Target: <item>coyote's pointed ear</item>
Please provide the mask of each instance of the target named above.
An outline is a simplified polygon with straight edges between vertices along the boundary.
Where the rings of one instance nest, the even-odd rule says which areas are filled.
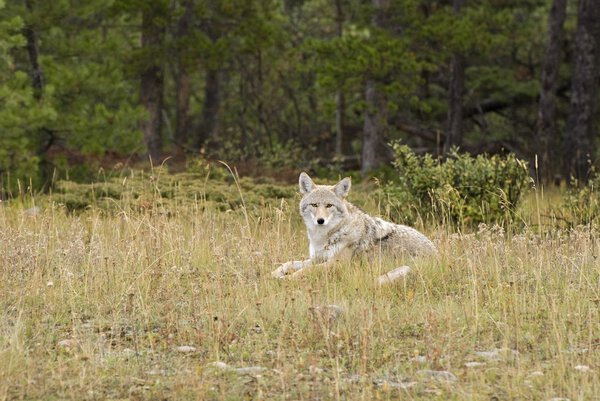
[[[348,194],[350,190],[351,186],[351,179],[350,177],[346,177],[334,186],[333,190],[336,195],[341,198],[345,198]]]
[[[299,188],[302,195],[306,194],[310,192],[314,189],[315,185],[311,178],[304,172],[302,172],[299,177]]]

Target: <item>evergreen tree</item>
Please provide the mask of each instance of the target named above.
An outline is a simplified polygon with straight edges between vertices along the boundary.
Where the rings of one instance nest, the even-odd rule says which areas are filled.
[[[450,72],[450,79],[448,93],[448,104],[446,137],[444,143],[444,154],[448,155],[453,146],[462,147],[463,121],[463,107],[465,87],[465,58],[463,54],[457,51],[451,55]],[[453,11],[458,19],[463,5],[463,0],[453,0]]]
[[[537,154],[542,177],[545,181],[549,181],[558,170],[557,166],[558,156],[556,147],[559,142],[559,138],[556,119],[557,97],[559,82],[559,73],[564,33],[564,24],[566,17],[567,0],[553,0],[552,6],[549,17],[548,30],[548,35],[542,67],[540,97],[538,113],[536,124]]]
[[[27,42],[23,34],[25,27],[23,19],[18,16],[8,16],[5,9],[6,5],[3,0],[0,0],[0,12],[3,16],[0,20],[0,201],[11,194],[15,194],[18,189],[25,190],[31,178],[33,185],[39,185],[37,174],[39,161],[37,153],[36,139],[33,134],[50,121],[56,118],[56,113],[50,106],[37,100],[28,74],[18,69],[12,54],[16,50],[25,47]]]
[[[20,46],[13,46],[14,72],[8,82],[10,86],[21,85],[23,73],[30,76],[31,97],[27,97],[28,108],[34,115],[27,124],[13,124],[12,132],[19,132],[20,140],[28,143],[39,165],[36,169],[29,169],[32,176],[36,170],[44,173],[42,178],[45,182],[51,177],[55,168],[59,168],[69,160],[76,161],[81,159],[82,154],[103,154],[110,151],[131,152],[140,149],[140,137],[136,127],[140,114],[134,94],[135,88],[128,78],[124,63],[125,55],[131,53],[127,40],[131,35],[121,16],[113,14],[110,8],[102,1],[94,1],[73,5],[62,2],[21,2],[13,1],[7,4],[5,17],[22,21],[24,36]]]
[[[594,0],[579,0],[577,29],[575,39],[575,50],[569,114],[566,125],[565,151],[564,156],[567,177],[573,177],[583,182],[587,182],[589,175],[589,161],[594,161],[597,136],[595,121],[597,117],[597,92],[600,75],[600,3]]]
[[[164,91],[164,62],[164,51],[167,22],[164,15],[168,15],[167,3],[163,1],[152,1],[142,5],[141,16],[141,47],[138,56],[141,60],[140,79],[140,101],[148,115],[142,120],[141,125],[149,156],[156,162],[160,161],[163,149],[162,138]]]

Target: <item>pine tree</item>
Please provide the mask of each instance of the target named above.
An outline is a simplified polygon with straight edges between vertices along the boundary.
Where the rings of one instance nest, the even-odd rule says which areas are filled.
[[[559,142],[556,117],[558,83],[561,58],[564,33],[564,24],[566,17],[567,0],[553,0],[549,18],[547,42],[542,67],[540,98],[536,127],[537,148],[536,153],[538,157],[542,178],[548,182],[558,170],[556,167],[558,156],[556,147]]]
[[[16,68],[15,61],[11,53],[26,46],[26,40],[22,33],[25,27],[23,19],[17,16],[6,16],[4,1],[0,0],[0,12],[3,16],[0,20],[0,201],[14,194],[18,188],[25,190],[30,178],[34,184],[38,184],[38,158],[36,154],[36,144],[28,134],[54,117],[55,113],[51,108],[38,105],[28,75]]]
[[[589,175],[589,161],[593,161],[595,154],[597,132],[595,126],[597,95],[600,73],[600,3],[595,0],[579,0],[577,29],[575,39],[575,48],[573,73],[571,87],[570,108],[566,126],[565,150],[564,157],[566,177],[573,177],[582,182],[587,182]]]

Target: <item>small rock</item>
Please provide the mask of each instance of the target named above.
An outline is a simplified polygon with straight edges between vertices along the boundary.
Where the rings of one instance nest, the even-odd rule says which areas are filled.
[[[410,266],[402,266],[397,268],[378,277],[377,281],[377,285],[381,286],[389,284],[394,282],[406,276],[410,271]]]
[[[133,350],[129,348],[124,348],[121,352],[122,355],[126,357],[136,356],[136,351]]]
[[[239,374],[254,375],[262,373],[267,370],[267,368],[260,366],[251,366],[247,367],[235,368],[235,372]]]
[[[314,313],[320,318],[329,323],[332,323],[338,319],[344,312],[343,308],[337,305],[331,304],[332,305],[318,306],[314,308]]]
[[[397,381],[389,381],[385,379],[378,379],[373,381],[373,383],[376,387],[380,387],[384,389],[408,389],[415,386],[420,383],[412,381],[411,382]]]
[[[500,359],[500,355],[497,349],[490,351],[476,351],[474,354],[479,357],[490,360],[496,360]]]
[[[230,368],[227,364],[221,361],[216,361],[208,364],[207,365],[207,366],[217,368],[219,369],[226,370]]]
[[[423,355],[418,355],[410,359],[412,362],[421,363],[426,363],[427,361],[427,357]]]
[[[179,352],[184,353],[192,353],[196,351],[196,347],[192,346],[179,346],[175,349]]]
[[[425,370],[420,370],[418,371],[417,372],[417,376],[418,375],[425,378],[433,379],[443,381],[456,381],[458,380],[456,376],[452,373],[448,371]]]
[[[313,365],[310,365],[309,367],[309,371],[310,373],[315,375],[322,374],[324,371],[324,369],[318,367]]]
[[[572,401],[568,398],[560,397],[556,397],[552,398],[547,400],[548,401]]]
[[[465,367],[470,368],[474,368],[486,366],[486,363],[484,362],[470,361],[472,362],[467,362],[465,363]]]
[[[535,377],[539,377],[544,376],[544,373],[541,371],[531,371],[533,372],[529,373],[528,377],[532,378]]]
[[[166,374],[166,370],[162,369],[154,369],[144,372],[148,375],[153,376],[165,376]]]
[[[56,344],[60,347],[67,348],[71,348],[77,345],[77,341],[73,339],[64,339],[60,341]]]
[[[508,356],[518,356],[519,354],[518,350],[514,350],[507,348],[498,348],[488,351],[478,351],[474,352],[475,355],[482,358],[490,360],[499,360],[504,358]]]
[[[268,369],[261,366],[252,366],[246,367],[234,368],[225,363],[221,361],[215,361],[207,364],[207,366],[215,368],[226,371],[233,371],[241,375],[256,375],[262,373]]]
[[[581,372],[590,372],[591,370],[591,368],[589,366],[585,365],[578,365],[573,368]]]

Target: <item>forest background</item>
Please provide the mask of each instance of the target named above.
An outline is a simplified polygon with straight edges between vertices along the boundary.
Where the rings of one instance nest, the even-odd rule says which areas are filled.
[[[418,152],[443,157],[455,146],[472,153],[513,153],[527,161],[543,181],[575,178],[586,181],[597,154],[597,98],[600,45],[600,4],[592,0],[447,0],[155,0],[24,1],[0,0],[0,185],[3,198],[15,191],[18,182],[28,182],[34,190],[48,188],[56,176],[70,172],[70,178],[84,180],[98,168],[119,162],[130,163],[151,158],[155,166],[169,156],[172,164],[185,166],[185,159],[225,160],[247,166],[261,166],[278,172],[321,167],[360,170],[364,175],[386,164],[393,157],[388,144],[397,139]]]

